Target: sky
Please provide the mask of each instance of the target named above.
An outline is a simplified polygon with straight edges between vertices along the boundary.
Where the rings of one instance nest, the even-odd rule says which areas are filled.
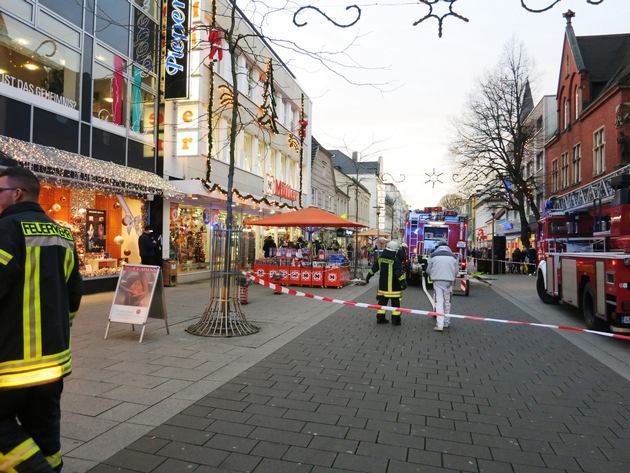
[[[308,23],[300,28],[293,24],[293,13],[308,2],[300,0],[265,18],[264,24],[256,22],[267,37],[288,39],[313,51],[345,51],[346,55],[334,54],[329,56],[335,63],[355,63],[355,68],[343,68],[330,62],[328,67],[278,46],[273,48],[286,63],[313,104],[313,111],[309,121],[313,135],[326,149],[339,149],[350,155],[352,151],[358,152],[360,160],[370,161],[382,156],[386,181],[394,182],[412,209],[436,205],[442,196],[457,190],[450,176],[448,145],[452,119],[462,116],[468,94],[475,90],[476,81],[497,65],[506,43],[514,39],[522,43],[528,55],[534,60],[536,75],[531,82],[534,104],[545,95],[555,95],[566,23],[563,13],[570,9],[576,14],[572,21],[574,32],[578,36],[630,33],[630,0],[601,0],[601,4],[593,5],[584,0],[559,0],[554,7],[544,13],[530,13],[521,6],[521,0],[453,0],[452,11],[470,20],[466,22],[452,16],[444,18],[442,36],[438,38],[438,21],[431,17],[413,27],[415,22],[429,13],[429,7],[415,0],[387,0],[375,2],[328,0],[310,2],[339,23],[348,23],[356,19],[356,11],[345,7],[359,5],[362,16],[354,26],[339,29],[313,10],[305,10],[295,20]],[[557,0],[522,0],[530,9],[543,9]],[[448,12],[448,2],[434,0],[433,13],[440,16]],[[281,0],[265,0],[267,5],[287,3]]]

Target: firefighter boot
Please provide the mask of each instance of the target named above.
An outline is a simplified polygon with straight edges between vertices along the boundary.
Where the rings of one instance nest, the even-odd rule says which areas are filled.
[[[385,324],[390,322],[388,321],[390,320],[386,319],[386,314],[385,312],[381,313],[377,312],[376,319],[377,317],[377,324]]]
[[[401,314],[395,315],[393,313],[391,317],[392,325],[397,326],[401,325]]]

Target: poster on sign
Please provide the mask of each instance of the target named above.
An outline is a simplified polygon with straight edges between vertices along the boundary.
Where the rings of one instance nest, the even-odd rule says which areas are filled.
[[[169,332],[164,294],[162,273],[160,266],[144,265],[134,265],[124,264],[121,270],[112,305],[105,335],[106,340],[112,322],[117,322],[143,326],[140,341],[142,341],[146,324],[148,318],[157,318],[165,320],[167,335]]]

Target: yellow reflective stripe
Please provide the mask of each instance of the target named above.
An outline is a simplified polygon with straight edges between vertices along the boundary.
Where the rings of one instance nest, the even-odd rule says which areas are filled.
[[[25,270],[25,279],[23,299],[24,359],[41,357],[42,352],[41,327],[40,275],[39,267],[41,251],[39,247],[26,247]]]
[[[66,249],[65,253],[64,264],[65,281],[67,282],[68,281],[74,266],[74,254],[72,250],[73,249]]]
[[[68,361],[68,364],[55,366],[48,368],[40,369],[33,371],[2,375],[0,378],[0,389],[7,388],[24,387],[47,383],[58,379],[70,373],[72,369],[71,361]]]
[[[61,464],[62,460],[62,455],[61,450],[51,455],[46,457],[46,459],[50,465],[54,468],[58,467]]]
[[[16,473],[17,471],[16,467],[31,457],[39,451],[39,448],[33,440],[29,438],[16,447],[5,455],[0,454],[0,471],[8,473]]]
[[[7,265],[13,257],[11,254],[3,250],[0,250],[0,264]]]
[[[0,364],[0,375],[2,375],[19,371],[23,372],[65,364],[71,359],[71,350],[68,348],[62,352],[50,355],[42,356],[38,359],[20,360],[13,360],[1,363]]]

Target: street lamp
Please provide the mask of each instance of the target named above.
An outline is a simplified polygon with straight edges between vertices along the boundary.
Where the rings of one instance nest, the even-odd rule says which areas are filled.
[[[380,211],[381,207],[377,205],[377,206],[374,207],[376,211],[377,220],[376,221],[376,228],[377,232],[376,245],[375,251],[379,252],[380,232]],[[379,253],[376,253],[377,257],[379,256]]]

